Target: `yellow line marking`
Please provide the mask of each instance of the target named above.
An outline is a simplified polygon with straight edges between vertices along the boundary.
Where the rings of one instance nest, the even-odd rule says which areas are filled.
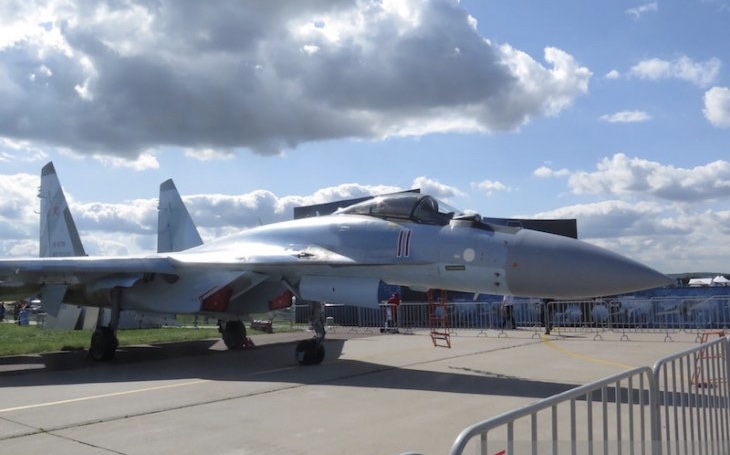
[[[542,335],[541,340],[546,346],[569,356],[582,360],[594,363],[602,364],[606,365],[613,366],[625,369],[631,369],[635,367],[630,365],[629,365],[618,362],[609,361],[573,352],[557,345],[551,341],[549,337]]]

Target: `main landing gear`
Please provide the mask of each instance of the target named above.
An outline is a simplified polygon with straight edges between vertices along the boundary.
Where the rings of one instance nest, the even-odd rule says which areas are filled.
[[[103,308],[99,308],[99,313],[97,319],[96,329],[92,335],[90,347],[88,353],[89,358],[96,361],[108,361],[113,360],[119,343],[116,334],[119,322],[120,306],[119,301],[120,297],[118,288],[111,291],[111,314],[110,321],[108,326],[103,326],[104,312]]]
[[[221,333],[224,343],[229,350],[237,350],[250,347],[253,347],[253,343],[249,337],[248,339],[246,328],[243,322],[239,319],[235,320],[230,320],[226,321],[222,320],[218,322],[220,334]]]
[[[310,302],[311,318],[311,325],[315,334],[312,339],[300,341],[297,345],[295,353],[298,363],[302,365],[318,365],[324,360],[325,354],[325,349],[323,344],[326,333],[324,326],[324,313],[320,302]]]
[[[114,358],[118,344],[118,340],[116,336],[116,331],[110,326],[105,326],[103,327],[98,327],[92,335],[90,348],[89,349],[88,354],[91,359],[97,361],[109,361]]]

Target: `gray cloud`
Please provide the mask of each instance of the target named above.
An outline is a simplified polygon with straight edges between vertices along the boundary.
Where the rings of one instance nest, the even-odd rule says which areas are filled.
[[[507,45],[496,46],[478,34],[467,11],[453,1],[404,2],[397,11],[375,1],[328,2],[317,0],[292,2],[278,1],[249,3],[232,0],[212,4],[166,0],[125,2],[80,0],[69,3],[51,0],[16,5],[18,10],[0,20],[0,25],[12,31],[0,47],[0,137],[33,141],[70,149],[80,153],[113,154],[130,158],[164,145],[191,148],[248,148],[262,154],[277,153],[305,142],[351,137],[367,139],[450,131],[512,131],[537,116],[557,113],[586,91],[591,73],[559,49],[545,49],[546,66]]]

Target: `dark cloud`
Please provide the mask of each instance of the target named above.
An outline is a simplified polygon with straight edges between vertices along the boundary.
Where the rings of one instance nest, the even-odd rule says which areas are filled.
[[[1,21],[12,27],[24,22],[30,31],[10,44],[0,42],[0,137],[37,141],[86,153],[114,154],[131,158],[159,146],[245,148],[261,153],[277,153],[305,142],[352,137],[366,139],[450,131],[511,131],[538,115],[557,112],[586,90],[590,72],[576,65],[571,58],[554,59],[546,49],[546,62],[561,69],[553,73],[526,55],[507,47],[495,46],[478,34],[467,11],[453,1],[402,2],[397,11],[375,1],[220,2],[136,1],[123,2],[79,0],[70,4],[50,0],[33,4]],[[52,11],[51,18],[33,15],[38,10]]]

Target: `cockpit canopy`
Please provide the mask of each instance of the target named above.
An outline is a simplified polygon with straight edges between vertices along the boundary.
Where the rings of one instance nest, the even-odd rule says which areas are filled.
[[[376,197],[338,210],[334,214],[345,214],[366,215],[384,219],[407,220],[422,224],[447,226],[455,214],[460,212],[444,203],[440,203],[433,197],[416,193],[400,193],[396,194]]]

